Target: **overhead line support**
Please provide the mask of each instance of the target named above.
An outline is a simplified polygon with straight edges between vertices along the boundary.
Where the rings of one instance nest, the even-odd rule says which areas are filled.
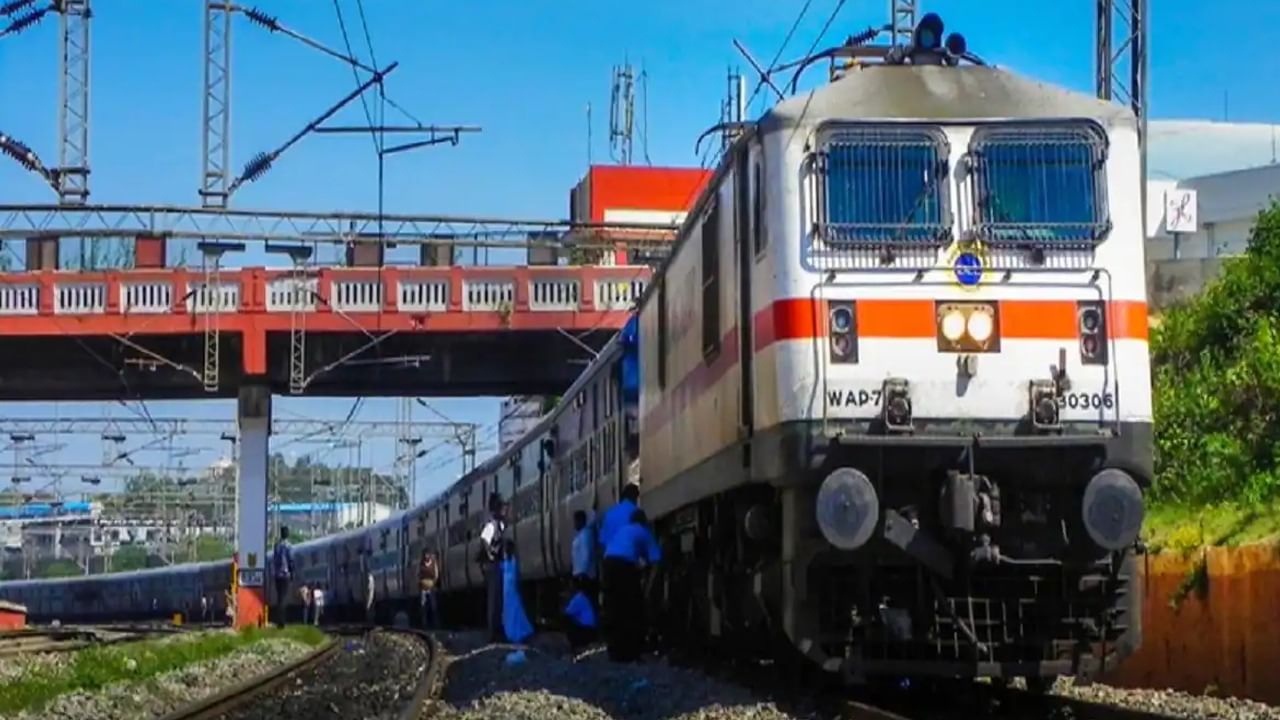
[[[56,178],[59,201],[64,204],[84,204],[89,196],[90,19],[91,13],[89,0],[57,0],[55,6],[60,12],[61,40],[60,44],[61,78],[60,86],[59,161]]]
[[[1148,71],[1149,67],[1148,46],[1148,0],[1096,0],[1095,80],[1097,97],[1122,103],[1130,109],[1136,117],[1142,179],[1141,197],[1143,223],[1145,228],[1147,199],[1145,179],[1147,163],[1148,117]]]
[[[219,0],[206,0],[204,18],[204,62],[202,171],[200,193],[204,207],[225,208],[229,197],[230,168],[231,20],[234,6]]]

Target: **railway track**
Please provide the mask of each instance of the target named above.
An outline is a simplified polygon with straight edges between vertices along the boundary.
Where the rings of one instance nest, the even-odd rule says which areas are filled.
[[[139,641],[157,634],[168,634],[186,631],[182,628],[141,625],[106,625],[100,626],[46,628],[34,628],[0,632],[0,657],[41,652],[62,652],[78,650],[87,647]]]
[[[395,709],[382,708],[376,716],[409,719],[420,717],[439,680],[441,654],[437,641],[428,634],[416,630],[379,628],[364,626],[344,626],[330,629],[335,635],[322,646],[294,662],[266,673],[166,715],[162,720],[243,720],[247,718],[275,718],[286,712],[313,720],[320,717],[370,717],[369,698],[361,696],[365,675],[383,673],[394,674],[394,668],[382,665],[385,653],[370,652],[364,657],[350,657],[362,642],[367,652],[379,641],[392,637],[411,639],[425,650],[425,662],[411,693],[394,692],[390,703],[400,705]],[[341,708],[330,698],[339,696],[352,700],[351,708]],[[352,708],[359,708],[359,714],[351,713]]]
[[[836,716],[843,720],[944,720],[978,717],[1001,718],[1008,720],[1179,720],[1179,717],[1102,703],[1052,695],[1040,695],[1014,690],[1003,690],[996,696],[980,698],[976,703],[950,703],[950,698],[926,695],[914,699],[900,698],[882,705],[843,700],[836,701]]]

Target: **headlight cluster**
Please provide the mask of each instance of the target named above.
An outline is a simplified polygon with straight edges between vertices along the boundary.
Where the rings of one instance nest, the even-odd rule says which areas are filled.
[[[1087,365],[1094,364],[1106,364],[1108,359],[1107,332],[1105,314],[1105,304],[1099,301],[1086,301],[1078,303],[1077,309],[1078,329],[1080,341],[1080,351],[1082,363]]]
[[[829,321],[830,359],[832,363],[856,363],[858,358],[857,347],[856,313],[854,303],[850,301],[831,301],[829,305]]]
[[[990,303],[958,303],[945,302],[937,304],[937,322],[939,350],[957,352],[990,352],[999,350],[998,317],[996,306]]]

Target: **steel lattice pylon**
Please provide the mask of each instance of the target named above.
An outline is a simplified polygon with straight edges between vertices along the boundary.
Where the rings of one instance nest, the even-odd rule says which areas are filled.
[[[891,0],[891,25],[892,45],[897,46],[907,46],[911,44],[916,23],[917,0]]]
[[[1095,57],[1096,91],[1099,98],[1123,103],[1131,109],[1137,117],[1141,167],[1143,219],[1146,223],[1146,189],[1145,185],[1148,105],[1148,0],[1097,0]]]
[[[232,5],[214,0],[206,0],[204,19],[204,61],[202,170],[200,192],[205,207],[226,207],[228,197],[230,150],[231,27],[234,10]]]
[[[221,249],[205,249],[202,254],[203,276],[203,283],[194,296],[194,301],[197,312],[203,315],[204,344],[203,363],[201,378],[205,392],[216,392],[220,386],[220,317],[223,311],[231,308],[224,308],[221,275]]]
[[[89,112],[90,0],[60,0],[61,56],[59,128],[60,144],[56,184],[60,202],[66,204],[81,204],[86,202],[89,192]]]
[[[300,260],[295,259],[291,270],[289,295],[290,305],[290,340],[289,389],[291,394],[300,395],[305,391],[307,382],[305,363],[306,358],[305,331],[305,308],[311,305],[312,293],[305,267]]]

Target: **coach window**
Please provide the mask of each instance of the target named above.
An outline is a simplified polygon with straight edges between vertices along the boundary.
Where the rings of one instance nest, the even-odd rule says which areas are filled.
[[[702,225],[701,232],[702,260],[701,286],[702,294],[702,342],[704,359],[711,360],[718,354],[720,347],[719,258],[719,206],[713,197],[712,205]]]
[[[599,409],[599,400],[600,402],[599,392],[600,384],[597,382],[591,384],[590,391],[591,395],[592,413],[590,427],[593,432],[599,426],[601,415]]]

